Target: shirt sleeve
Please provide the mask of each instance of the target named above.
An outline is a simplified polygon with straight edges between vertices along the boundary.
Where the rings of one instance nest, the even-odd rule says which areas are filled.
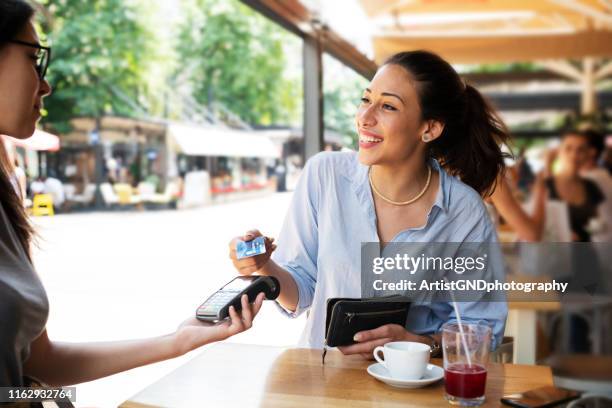
[[[317,174],[317,169],[321,161],[321,153],[312,157],[305,165],[295,190],[292,201],[277,241],[278,249],[272,254],[272,259],[292,276],[298,288],[298,303],[295,311],[286,310],[277,301],[277,304],[283,312],[291,317],[296,317],[311,306],[317,279],[318,229],[317,221],[320,186]]]
[[[508,310],[505,293],[484,293],[478,301],[470,302],[456,302],[463,323],[482,324],[488,325],[492,329],[491,350],[492,352],[501,344],[504,334]],[[466,237],[464,242],[481,242],[486,245],[488,255],[487,270],[483,278],[489,282],[497,280],[505,283],[505,270],[503,257],[493,225],[487,217],[483,207],[483,215]],[[449,302],[450,312],[447,322],[456,323],[457,319],[453,305]]]

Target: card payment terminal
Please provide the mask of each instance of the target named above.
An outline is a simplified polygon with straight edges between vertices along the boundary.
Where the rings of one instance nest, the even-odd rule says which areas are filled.
[[[277,298],[280,292],[280,287],[279,282],[276,278],[269,276],[240,276],[235,278],[212,295],[197,309],[196,314],[197,319],[209,322],[223,320],[229,316],[229,307],[234,306],[237,311],[241,311],[241,298],[243,294],[247,294],[250,303],[254,302],[257,296],[260,292],[264,292],[266,300],[273,300]]]

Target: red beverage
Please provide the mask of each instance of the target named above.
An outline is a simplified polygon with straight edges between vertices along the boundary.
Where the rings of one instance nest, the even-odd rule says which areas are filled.
[[[445,385],[446,393],[452,396],[462,398],[475,398],[482,397],[485,393],[485,388],[487,372],[485,366],[474,364],[470,365],[463,363],[456,363],[448,366],[445,370]]]

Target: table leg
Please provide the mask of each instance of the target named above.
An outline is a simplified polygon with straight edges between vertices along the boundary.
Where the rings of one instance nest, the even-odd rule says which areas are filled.
[[[535,310],[509,310],[506,328],[506,335],[514,337],[513,363],[518,364],[535,364],[536,357],[537,313]]]

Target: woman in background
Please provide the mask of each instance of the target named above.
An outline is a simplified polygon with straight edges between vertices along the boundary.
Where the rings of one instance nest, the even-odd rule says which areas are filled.
[[[580,173],[583,165],[588,157],[589,142],[587,135],[577,132],[569,132],[564,135],[558,151],[558,156],[560,168],[558,172],[546,180],[546,184],[551,199],[563,201],[568,205],[570,226],[572,231],[572,240],[579,242],[591,242],[591,236],[588,226],[592,219],[597,218],[598,214],[598,207],[604,200],[604,195],[594,182],[581,176]]]

